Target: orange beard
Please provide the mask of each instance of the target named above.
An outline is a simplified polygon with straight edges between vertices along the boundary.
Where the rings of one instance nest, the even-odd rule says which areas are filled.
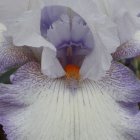
[[[79,72],[80,68],[78,66],[71,64],[70,64],[65,67],[66,75],[67,80],[68,79],[72,79],[79,80],[80,79],[80,75]]]

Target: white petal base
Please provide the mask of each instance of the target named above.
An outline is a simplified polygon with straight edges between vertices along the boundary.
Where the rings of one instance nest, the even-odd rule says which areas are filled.
[[[27,107],[13,113],[12,115],[4,116],[4,120],[7,127],[5,125],[5,129],[8,134],[8,140],[134,140],[128,136],[123,135],[123,129],[121,126],[121,120],[122,114],[120,114],[121,110],[119,110],[119,106],[115,102],[109,95],[107,91],[101,92],[99,85],[93,82],[87,81],[84,82],[79,85],[80,87],[75,91],[70,90],[65,83],[65,81],[61,79],[52,82],[50,89],[46,88],[44,81],[44,88],[41,88],[39,94],[35,95],[35,93],[32,93],[32,96],[38,96],[38,98],[35,103]]]

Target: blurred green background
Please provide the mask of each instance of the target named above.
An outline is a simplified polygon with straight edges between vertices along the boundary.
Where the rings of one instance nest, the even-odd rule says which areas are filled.
[[[131,69],[136,75],[140,80],[140,56],[138,56],[138,57],[124,60],[122,60],[122,63]]]

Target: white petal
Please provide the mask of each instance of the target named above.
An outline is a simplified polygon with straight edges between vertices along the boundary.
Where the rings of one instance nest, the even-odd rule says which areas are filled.
[[[5,103],[0,108],[0,112],[4,114],[0,116],[0,123],[2,123],[7,134],[8,140],[31,140],[35,139],[44,140],[95,140],[134,140],[129,133],[126,133],[128,126],[125,125],[130,120],[126,119],[133,116],[117,103],[115,101],[110,95],[110,91],[105,89],[98,83],[87,80],[79,83],[79,87],[75,91],[68,88],[66,79],[61,79],[51,80],[41,74],[39,68],[39,64],[31,62],[27,64],[20,68],[14,76],[13,85],[8,86],[6,85],[0,84],[0,103]],[[10,110],[5,107],[10,104]]]
[[[0,23],[0,33],[6,30],[6,28],[4,24]]]
[[[5,25],[0,23],[0,46],[1,46],[4,40],[3,32],[6,31],[6,27],[4,26]]]
[[[22,15],[22,13],[23,13],[28,10],[34,9],[40,6],[40,2],[42,1],[38,0],[21,0],[23,1],[16,0],[12,0],[12,2],[11,2],[8,0],[1,0],[0,3],[0,21],[6,24],[7,25],[13,21],[13,20]]]
[[[120,122],[119,113],[117,110],[117,106],[115,102],[106,94],[102,94],[97,87],[91,86],[90,83],[83,85],[82,84],[83,88],[78,89],[77,93],[74,95],[71,94],[69,90],[68,91],[62,82],[64,81],[56,81],[56,83],[51,86],[55,89],[51,92],[48,90],[42,91],[36,102],[25,110],[21,109],[20,111],[17,111],[10,115],[5,117],[4,122],[6,127],[7,124],[6,132],[10,131],[8,138],[9,140],[18,139],[22,140],[26,139],[55,140],[87,140],[91,139],[102,140],[107,140],[105,139],[114,140],[129,140],[121,134],[122,132],[118,130],[117,126]],[[11,132],[12,127],[14,128]],[[87,85],[87,89],[85,88]],[[7,123],[5,121],[8,120]]]
[[[71,41],[70,34],[71,33],[70,30],[69,21],[69,17],[67,15],[63,15],[62,17],[61,15],[61,20],[59,20],[52,24],[52,28],[50,28],[47,32],[47,38],[50,42],[54,44],[55,47],[58,47],[64,44],[61,43],[65,42],[69,42]]]
[[[103,4],[105,9],[104,9],[107,13],[107,14],[111,19],[117,26],[119,38],[120,38],[121,44],[126,42],[131,39],[132,39],[135,33],[138,29],[139,28],[140,30],[139,22],[140,24],[140,20],[137,16],[139,12],[139,8],[140,2],[137,0],[133,1],[133,0],[102,0],[102,4]]]
[[[41,15],[40,11],[36,11],[32,12],[30,11],[25,13],[24,14],[24,15],[9,27],[7,32],[6,34],[7,36],[11,36],[13,39],[13,41],[14,45],[19,46],[23,46],[25,45],[35,47],[39,47],[43,46],[48,47],[54,50],[55,50],[54,46],[49,42],[42,37],[40,33],[40,13]]]
[[[46,75],[51,78],[56,78],[61,77],[65,75],[65,73],[60,63],[56,57],[56,52],[51,50],[52,49],[46,48],[44,48],[42,53],[41,68],[43,74]]]
[[[54,140],[87,140],[91,139],[102,140],[111,139],[118,140],[128,140],[122,134],[124,133],[119,130],[119,124],[121,119],[119,115],[120,115],[117,105],[106,93],[102,94],[96,85],[92,86],[93,83],[88,82],[82,85],[80,89],[77,90],[76,94],[73,95],[70,90],[68,90],[65,84],[61,81],[55,81],[51,86],[52,91],[47,89],[43,90],[38,94],[38,98],[35,103],[28,107],[21,108],[20,110],[18,109],[11,114],[4,117],[2,121],[7,134],[9,140],[17,139],[24,140],[25,138],[30,140],[31,139]]]
[[[87,56],[83,62],[82,66],[80,70],[80,73],[83,79],[89,78],[87,79],[95,80],[95,81],[100,79],[101,77],[105,75],[106,71],[109,70],[111,63],[112,58],[109,52],[108,53],[106,49],[101,50],[103,49],[101,48],[105,45],[101,43],[101,42],[97,36],[94,36],[95,44],[93,51]]]

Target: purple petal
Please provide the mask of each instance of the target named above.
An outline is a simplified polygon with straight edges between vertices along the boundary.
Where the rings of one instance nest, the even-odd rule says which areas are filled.
[[[137,56],[140,55],[140,42],[138,41],[132,40],[132,41],[122,44],[121,46],[117,48],[116,52],[112,54],[113,58],[116,60],[124,59],[128,58],[132,58]]]
[[[136,103],[140,101],[140,81],[132,71],[128,68],[122,64],[118,62],[112,62],[110,69],[107,74],[103,79],[102,81],[103,83],[103,87],[105,87],[110,90],[112,90],[112,92],[111,96],[117,100],[118,101],[131,102]]]
[[[40,27],[42,36],[46,37],[47,33],[47,31],[51,26],[53,23],[54,22],[58,20],[62,14],[66,14],[68,10],[68,9],[67,7],[59,6],[50,6],[48,7],[44,7],[41,13],[41,23]]]
[[[139,112],[135,115],[130,116],[127,118],[127,122],[125,123],[124,124],[124,128],[126,129],[126,133],[133,137],[134,140],[140,140],[140,112]]]
[[[86,23],[85,24],[83,20],[80,16],[76,15],[73,16],[71,20],[68,15],[63,15],[59,18],[60,19],[52,24],[52,28],[50,28],[47,32],[46,38],[52,43],[53,43],[56,48],[59,49],[65,47],[72,46],[81,46],[81,48],[86,49],[90,52],[93,48],[94,44],[93,36],[89,28]],[[76,54],[80,54],[80,47],[76,53]],[[69,26],[73,25],[72,26],[72,27]],[[73,23],[70,23],[71,22]]]
[[[18,66],[20,66],[28,62],[28,61],[35,60],[35,58],[31,50],[27,47],[17,47],[13,45],[13,44],[9,42],[5,42],[0,48],[0,73],[1,73],[5,72],[8,68],[12,68]]]

